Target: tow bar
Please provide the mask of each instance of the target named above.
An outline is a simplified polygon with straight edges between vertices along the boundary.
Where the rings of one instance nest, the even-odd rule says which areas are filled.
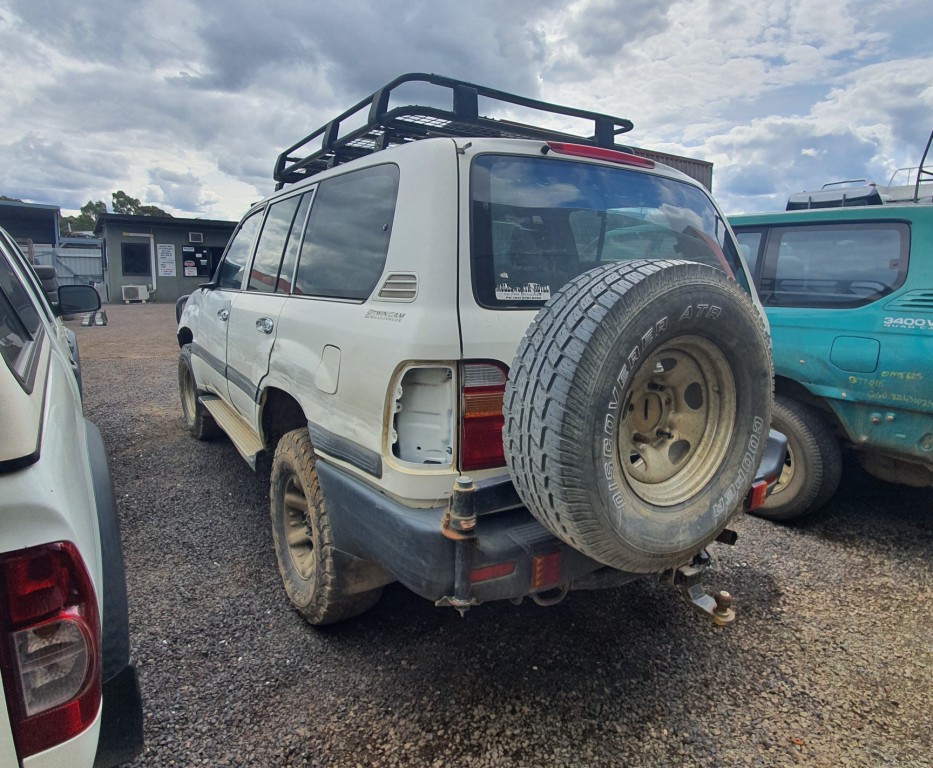
[[[673,572],[673,584],[680,588],[687,600],[696,611],[708,615],[716,626],[725,626],[734,622],[736,614],[732,608],[733,599],[730,593],[723,591],[712,593],[708,592],[701,579],[702,575],[708,567],[711,559],[706,551],[702,550],[689,565],[682,566]],[[734,543],[736,536],[732,531],[723,531],[718,540],[728,543]]]

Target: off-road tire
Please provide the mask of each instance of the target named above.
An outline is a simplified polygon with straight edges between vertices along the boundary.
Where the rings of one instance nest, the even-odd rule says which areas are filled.
[[[306,428],[287,432],[280,440],[273,459],[270,484],[271,515],[273,538],[278,565],[286,592],[296,610],[312,625],[333,624],[363,613],[378,601],[382,592],[382,587],[353,594],[347,592],[333,543],[330,524],[323,495],[315,468],[316,456]]]
[[[788,442],[788,453],[784,468],[777,484],[763,506],[753,512],[757,516],[776,521],[788,521],[799,518],[820,508],[833,496],[840,483],[842,470],[842,457],[840,445],[831,428],[816,408],[785,396],[776,394],[772,414],[772,427],[786,435]]]
[[[222,431],[208,411],[198,400],[198,390],[191,362],[191,344],[186,344],[181,348],[178,364],[178,374],[179,388],[183,417],[187,428],[191,435],[200,440],[206,440],[219,436]]]
[[[520,345],[510,371],[504,401],[504,445],[508,467],[520,496],[537,519],[557,537],[598,561],[627,572],[660,572],[683,564],[721,532],[746,495],[761,459],[770,421],[772,377],[768,340],[760,314],[739,286],[715,268],[684,261],[634,261],[597,268],[582,274],[559,290],[539,312]]]

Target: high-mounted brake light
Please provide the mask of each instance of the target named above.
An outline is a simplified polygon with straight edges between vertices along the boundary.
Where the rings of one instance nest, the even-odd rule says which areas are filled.
[[[85,564],[75,546],[69,542],[59,542],[23,550],[0,557],[0,659],[15,745],[20,760],[70,739],[90,726],[97,717],[101,703],[100,670],[100,623],[95,591]]]
[[[497,467],[505,465],[502,435],[504,420],[502,412],[504,394],[507,375],[505,369],[497,364],[489,363],[464,363],[462,367],[461,392],[460,466],[462,471],[466,471]]]
[[[621,164],[650,169],[655,167],[654,161],[630,153],[599,147],[562,142],[547,141],[546,145],[549,150],[559,154],[602,160]]]

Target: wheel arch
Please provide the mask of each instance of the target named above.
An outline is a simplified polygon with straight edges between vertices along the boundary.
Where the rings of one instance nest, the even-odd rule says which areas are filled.
[[[275,450],[281,437],[292,430],[307,427],[308,421],[301,405],[294,397],[283,390],[276,387],[268,387],[262,393],[260,403],[261,414],[260,421],[263,443],[270,456]]]
[[[805,386],[792,378],[775,374],[774,381],[774,394],[789,398],[810,406],[816,409],[835,433],[837,437],[846,435],[845,429],[832,408],[825,399],[814,394]]]
[[[177,332],[177,337],[180,348],[187,344],[193,343],[193,334],[189,327],[180,327]]]

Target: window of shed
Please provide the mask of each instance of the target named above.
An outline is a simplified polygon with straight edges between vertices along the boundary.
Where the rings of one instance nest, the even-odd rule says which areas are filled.
[[[151,276],[150,244],[146,243],[121,243],[122,271],[124,276]]]

